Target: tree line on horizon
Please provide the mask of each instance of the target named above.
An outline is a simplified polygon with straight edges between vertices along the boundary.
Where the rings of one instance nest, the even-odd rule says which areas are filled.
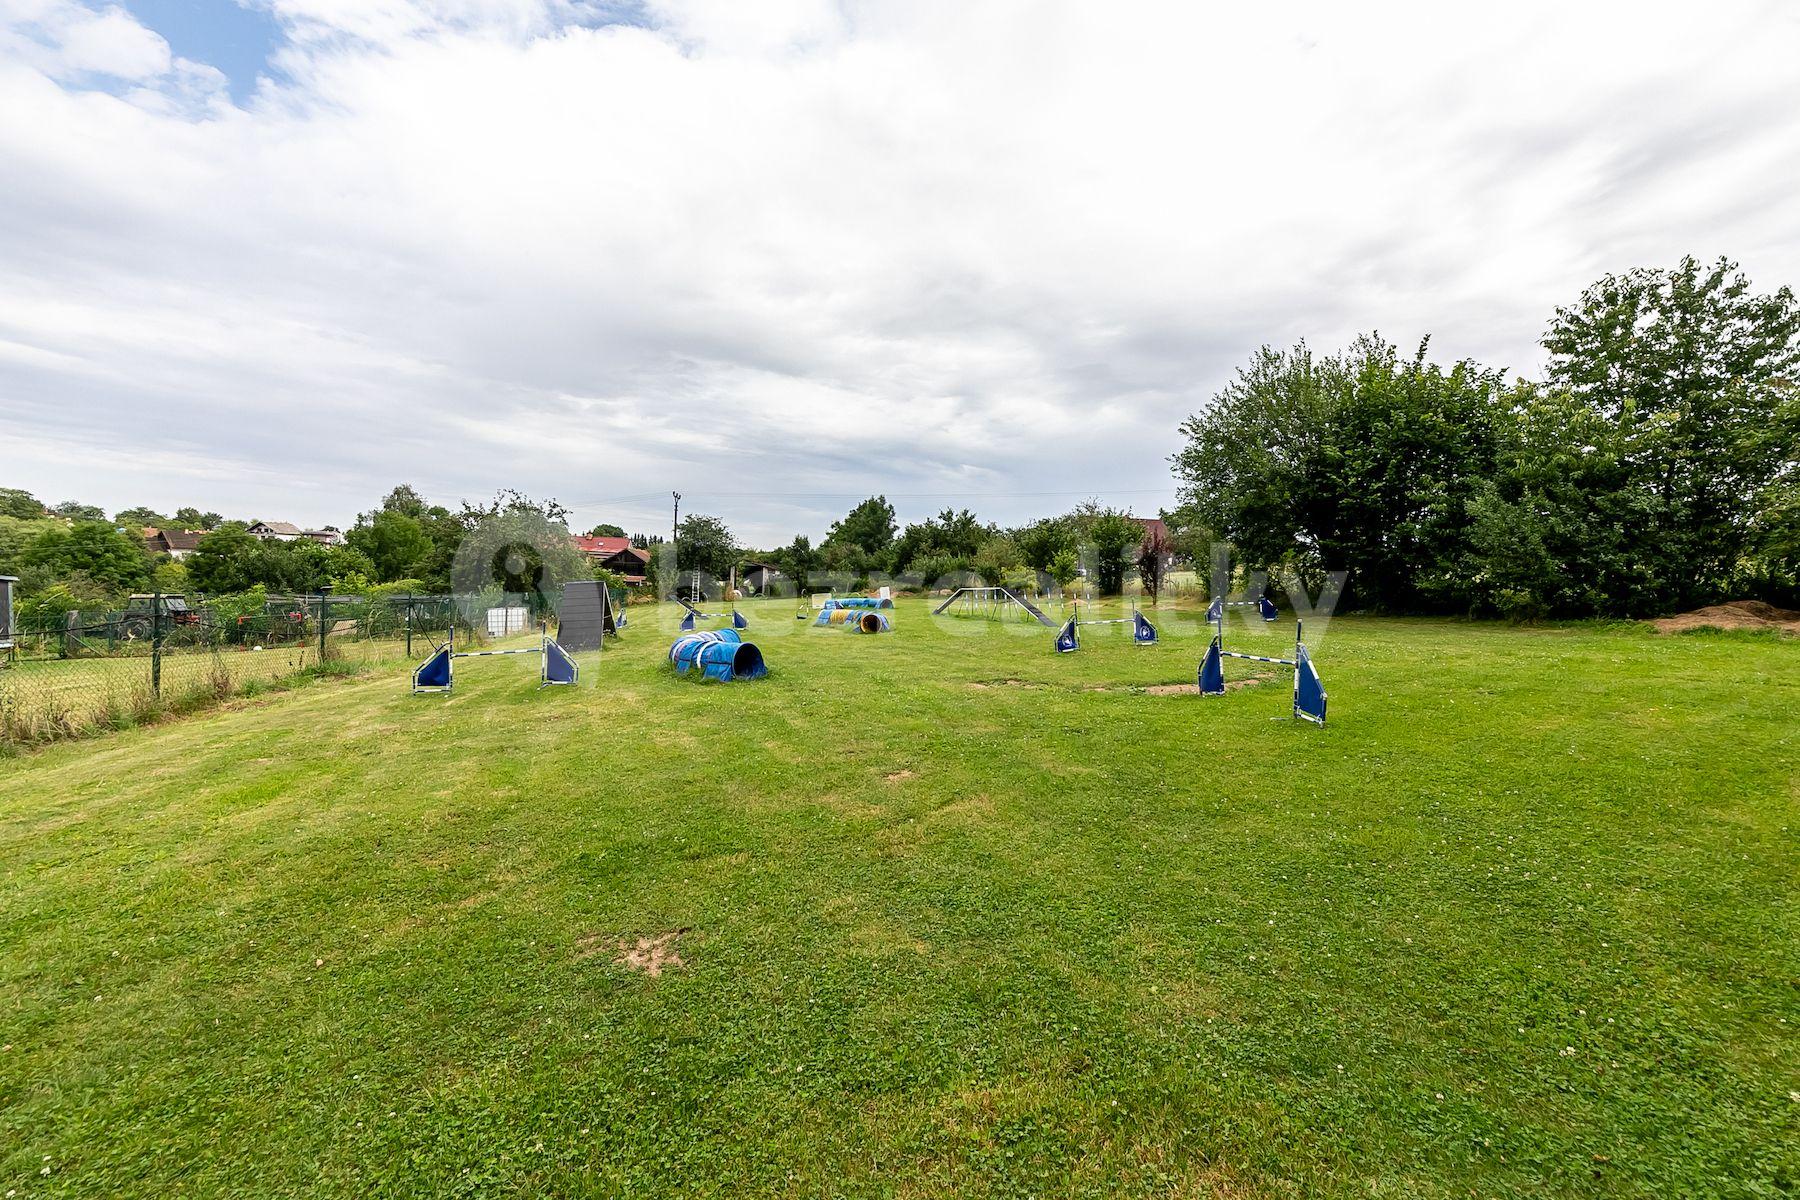
[[[955,507],[903,527],[883,494],[858,502],[815,543],[805,534],[771,550],[743,546],[720,516],[688,514],[672,541],[601,522],[590,535],[625,537],[648,554],[648,575],[665,588],[694,570],[721,580],[754,561],[776,566],[799,591],[818,579],[859,588],[878,578],[933,585],[965,579],[1035,589],[1086,579],[1102,594],[1117,594],[1134,573],[1153,597],[1172,554],[1209,575],[1217,547],[1227,550],[1227,588],[1254,571],[1315,595],[1335,573],[1346,576],[1340,609],[1517,617],[1646,617],[1737,596],[1800,604],[1800,309],[1788,287],[1760,295],[1729,260],[1704,265],[1689,257],[1674,268],[1606,276],[1553,316],[1542,343],[1549,359],[1543,381],[1521,380],[1471,361],[1431,362],[1427,338],[1410,357],[1373,332],[1335,354],[1263,346],[1181,431],[1185,442],[1171,457],[1181,502],[1163,516],[1167,542],[1129,513],[1092,502],[1007,529]],[[345,531],[346,545],[257,540],[244,523],[185,506],[166,518],[143,506],[114,514],[71,500],[48,508],[20,489],[0,488],[0,573],[20,576],[19,596],[47,612],[102,605],[153,587],[168,592],[449,591],[456,553],[471,530],[497,514],[526,512],[566,529],[567,508],[504,488],[491,501],[448,509],[401,483]],[[183,563],[149,553],[140,534],[146,525],[207,531]]]

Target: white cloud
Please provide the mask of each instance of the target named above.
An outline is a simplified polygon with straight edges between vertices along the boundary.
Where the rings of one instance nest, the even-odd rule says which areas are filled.
[[[680,491],[765,542],[819,529],[855,495],[885,488],[915,517],[952,491],[996,517],[1019,517],[1075,500],[990,494],[1109,489],[1154,508],[1178,423],[1261,341],[1335,344],[1366,327],[1529,371],[1549,311],[1603,271],[1729,252],[1764,286],[1800,281],[1790,198],[1800,180],[1796,17],[1779,5],[1576,7],[1537,2],[1477,13],[1426,5],[1146,6],[655,2],[643,27],[592,25],[602,6],[538,0],[274,0],[293,40],[280,61],[285,77],[236,110],[199,66],[66,34],[83,21],[130,20],[50,0],[0,0],[0,158],[13,182],[0,199],[0,407],[19,426],[55,430],[60,446],[130,428],[145,452],[98,475],[60,458],[10,464],[17,483],[109,503],[185,503],[340,523],[402,477],[452,499],[510,484],[576,501]],[[77,72],[105,72],[140,85],[122,97],[75,88]],[[579,514],[648,524],[662,509],[647,501]],[[219,462],[252,468],[244,482],[191,490]],[[166,464],[188,452],[208,461],[177,477]]]
[[[125,80],[142,80],[162,75],[172,68],[170,48],[164,38],[145,28],[120,6],[110,6],[97,11],[70,0],[0,0],[0,54],[15,58],[53,78],[66,81],[88,75],[103,75]]]

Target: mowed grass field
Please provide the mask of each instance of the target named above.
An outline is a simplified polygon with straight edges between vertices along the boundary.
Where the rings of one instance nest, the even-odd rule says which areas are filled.
[[[1204,642],[1191,620],[1154,648],[1131,647],[1122,626],[1090,631],[1078,655],[1052,654],[1050,630],[936,619],[906,600],[890,636],[802,627],[786,603],[748,608],[774,674],[753,685],[699,685],[664,668],[670,622],[643,610],[576,688],[538,691],[531,656],[460,662],[453,696],[411,697],[397,668],[234,703],[223,711],[0,761],[0,1195],[1169,1196],[1173,1197],[1786,1196],[1800,1189],[1800,645],[1763,637],[1344,618],[1308,638],[1332,698],[1328,729],[1291,722],[1285,675],[1214,700],[1141,689],[1191,680]],[[1287,623],[1232,631],[1240,649],[1291,650]],[[654,976],[620,958],[643,943],[679,957]]]

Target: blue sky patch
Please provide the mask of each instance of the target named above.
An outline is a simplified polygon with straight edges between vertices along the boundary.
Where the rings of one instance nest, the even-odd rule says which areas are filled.
[[[213,66],[227,77],[232,98],[239,103],[253,92],[259,75],[269,73],[268,60],[284,39],[281,28],[270,12],[228,0],[125,0],[125,8],[143,25],[161,35],[170,45],[175,55]]]

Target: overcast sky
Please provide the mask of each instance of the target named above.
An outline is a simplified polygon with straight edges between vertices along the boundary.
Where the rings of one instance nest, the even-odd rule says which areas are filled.
[[[1004,521],[1065,509],[1088,494],[1147,514],[1169,502],[1177,428],[1261,342],[1335,348],[1364,329],[1531,375],[1551,311],[1606,271],[1728,254],[1763,288],[1800,283],[1800,5],[1781,3],[1234,4],[729,1],[600,4],[563,0],[184,0],[0,0],[0,482],[57,499],[344,525],[402,479],[450,505],[509,485],[571,503],[576,523],[664,529],[671,488],[763,546],[822,529],[855,499],[882,490],[909,519],[954,503]]]

